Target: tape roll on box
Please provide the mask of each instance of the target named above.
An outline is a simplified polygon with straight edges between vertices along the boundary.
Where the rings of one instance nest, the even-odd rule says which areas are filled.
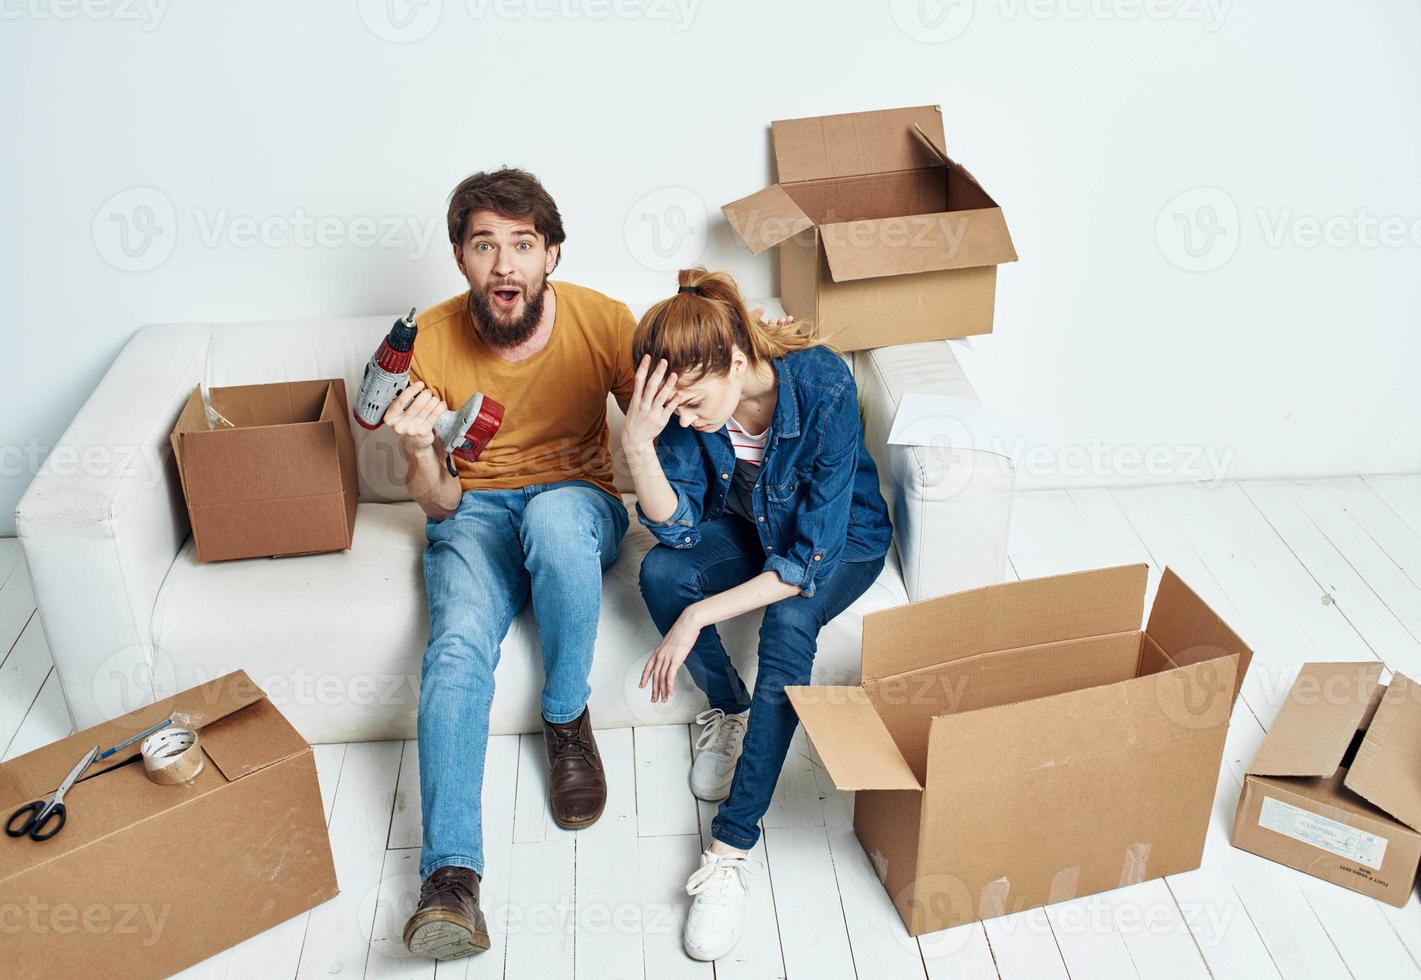
[[[141,744],[141,753],[146,773],[150,780],[161,785],[187,784],[200,773],[205,763],[196,732],[190,729],[175,726],[163,729],[147,737]]]

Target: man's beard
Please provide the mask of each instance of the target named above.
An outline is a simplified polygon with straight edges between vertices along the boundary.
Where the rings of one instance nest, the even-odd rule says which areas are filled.
[[[484,291],[470,289],[469,308],[476,329],[483,340],[489,345],[496,348],[514,348],[525,342],[536,332],[543,313],[547,279],[540,280],[535,291],[523,286],[524,311],[518,319],[508,322],[499,318],[487,296],[487,291],[495,287],[491,285]]]

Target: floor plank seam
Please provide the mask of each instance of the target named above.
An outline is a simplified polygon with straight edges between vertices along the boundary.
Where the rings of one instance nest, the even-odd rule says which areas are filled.
[[[1213,971],[1208,961],[1198,937],[1190,926],[1188,919],[1170,882],[1170,876],[1166,876],[1162,880],[1166,889],[1174,901],[1176,908],[1179,912],[1186,931],[1207,974],[1210,978],[1214,977]]]
[[[1399,627],[1421,644],[1421,634],[1412,629],[1404,618],[1397,613],[1353,561],[1346,550],[1329,535],[1326,530],[1313,515],[1300,505],[1300,509],[1320,535],[1333,549],[1341,560],[1352,572],[1361,584],[1396,621]],[[1365,536],[1367,531],[1342,507],[1343,512],[1356,528]],[[1384,549],[1377,548],[1390,561],[1390,555],[1386,555]],[[1405,571],[1396,566],[1403,575]]]
[[[18,645],[27,630],[28,630],[37,610],[33,607],[25,618],[25,623],[18,629],[15,639],[7,646],[5,657],[0,658],[0,669],[3,669],[8,662],[10,656]]]
[[[1240,481],[1240,488],[1247,499],[1287,552],[1318,588],[1324,604],[1331,605],[1358,637],[1375,659],[1385,662],[1379,653],[1348,614],[1329,586],[1324,583],[1281,532],[1249,493],[1245,484]]]

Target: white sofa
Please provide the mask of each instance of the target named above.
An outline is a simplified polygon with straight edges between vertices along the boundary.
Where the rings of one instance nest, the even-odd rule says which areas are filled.
[[[43,626],[74,724],[82,728],[239,667],[259,682],[302,734],[312,742],[414,737],[420,664],[428,629],[421,563],[426,518],[403,490],[403,465],[388,430],[371,433],[353,425],[360,464],[360,500],[353,545],[348,551],[303,557],[198,563],[168,445],[170,427],[195,384],[229,385],[341,376],[353,398],[365,363],[396,316],[270,323],[158,325],[138,330],[83,406],[21,500],[15,516]],[[1013,475],[1009,460],[963,447],[885,445],[899,398],[911,390],[976,398],[946,343],[938,342],[849,354],[859,385],[869,447],[878,462],[894,518],[895,547],[877,584],[822,632],[814,672],[815,683],[853,683],[858,678],[861,619],[867,612],[1002,579]],[[621,555],[607,573],[591,686],[595,727],[688,722],[704,703],[683,672],[677,698],[654,708],[635,684],[658,635],[638,595],[638,567],[653,540],[633,515]],[[541,665],[531,606],[517,618],[503,646],[491,723],[493,734],[537,731]],[[723,625],[723,637],[748,684],[755,672],[757,614]],[[608,400],[614,444],[622,413]],[[631,491],[624,467],[618,467],[623,491]]]

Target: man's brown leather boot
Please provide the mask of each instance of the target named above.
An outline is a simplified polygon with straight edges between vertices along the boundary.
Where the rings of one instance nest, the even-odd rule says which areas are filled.
[[[454,958],[484,951],[491,946],[484,914],[479,907],[479,878],[473,870],[453,865],[434,870],[422,883],[418,907],[405,926],[403,938],[406,946],[413,955],[441,960]]]
[[[579,718],[566,724],[553,724],[544,719],[544,735],[549,767],[549,800],[555,821],[564,829],[577,829],[591,825],[600,817],[605,806],[607,791],[603,767],[593,734],[589,708],[585,710]]]

